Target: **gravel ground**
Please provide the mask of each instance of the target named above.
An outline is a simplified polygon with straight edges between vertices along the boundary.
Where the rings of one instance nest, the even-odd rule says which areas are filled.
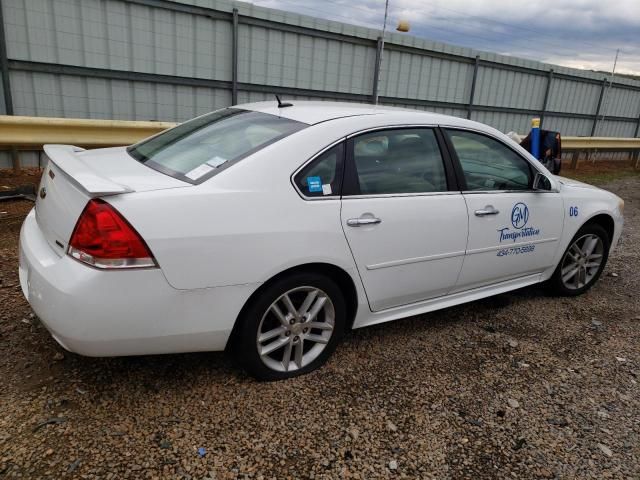
[[[450,479],[544,478],[640,478],[640,398],[638,384],[640,353],[639,263],[640,255],[640,180],[637,176],[605,185],[626,199],[625,245],[613,255],[599,285],[580,298],[550,298],[539,288],[528,288],[486,300],[350,333],[326,367],[306,376],[285,382],[259,383],[246,376],[219,353],[94,359],[63,352],[34,317],[17,286],[17,242],[21,220],[31,206],[27,201],[0,204],[0,478],[317,478],[427,478]]]

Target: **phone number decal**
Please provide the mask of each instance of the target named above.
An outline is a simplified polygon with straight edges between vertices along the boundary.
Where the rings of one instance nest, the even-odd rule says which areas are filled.
[[[514,247],[498,250],[497,255],[499,257],[514,255],[516,255],[533,252],[535,248],[535,245],[528,245],[520,247]]]

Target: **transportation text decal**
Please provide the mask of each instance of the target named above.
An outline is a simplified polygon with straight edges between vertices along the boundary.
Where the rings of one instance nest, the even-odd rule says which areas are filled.
[[[499,237],[499,242],[511,241],[515,242],[519,239],[525,239],[536,236],[540,234],[540,229],[532,226],[527,226],[529,218],[529,210],[526,204],[519,202],[514,205],[511,214],[511,224],[513,228],[509,227],[506,227],[498,229]]]

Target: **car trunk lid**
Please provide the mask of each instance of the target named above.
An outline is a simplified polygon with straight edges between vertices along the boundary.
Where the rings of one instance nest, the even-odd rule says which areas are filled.
[[[78,147],[67,145],[44,145],[44,151],[49,161],[43,173],[36,199],[36,220],[48,242],[56,253],[61,257],[66,251],[67,245],[79,216],[90,198],[101,197],[161,189],[189,187],[190,184],[165,175],[147,167],[129,156],[124,147],[111,148],[86,151]]]

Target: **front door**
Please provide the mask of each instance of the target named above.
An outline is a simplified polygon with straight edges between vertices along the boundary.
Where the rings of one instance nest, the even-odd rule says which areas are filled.
[[[449,172],[441,154],[435,130],[430,128],[404,128],[372,131],[353,138],[348,142],[347,163],[341,213],[342,225],[365,289],[371,309],[375,311],[408,304],[447,294],[454,286],[461,269],[467,240],[468,215],[464,197],[447,180]]]
[[[562,232],[563,224],[563,202],[559,193],[550,191],[533,191],[532,186],[535,170],[528,160],[497,139],[475,132],[460,130],[448,130],[447,135],[458,159],[466,185],[463,194],[467,204],[469,219],[469,238],[463,267],[455,291],[466,290],[541,272],[552,265]]]

